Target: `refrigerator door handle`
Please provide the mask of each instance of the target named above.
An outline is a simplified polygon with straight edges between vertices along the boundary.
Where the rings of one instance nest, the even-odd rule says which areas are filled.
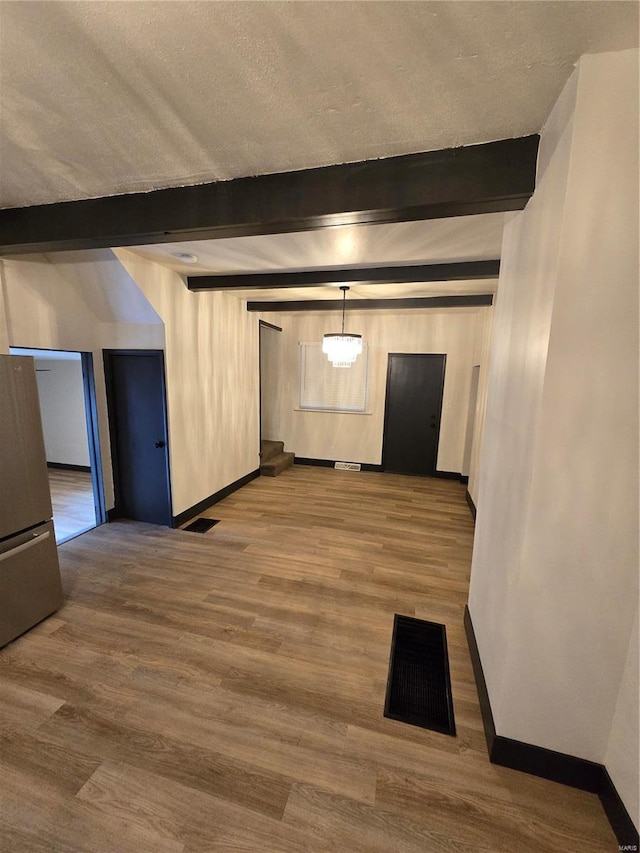
[[[41,534],[37,533],[33,533],[33,538],[24,543],[13,548],[3,553],[0,553],[0,562],[1,562],[14,556],[19,553],[31,548],[32,547],[50,537],[51,533],[47,531]]]

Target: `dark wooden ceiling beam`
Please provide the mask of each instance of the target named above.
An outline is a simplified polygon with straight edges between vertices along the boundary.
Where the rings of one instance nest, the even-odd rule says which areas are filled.
[[[54,204],[0,210],[0,255],[138,245],[308,230],[335,225],[409,221],[523,209],[535,188],[538,135],[465,147],[204,184]]]
[[[380,284],[490,279],[499,277],[500,260],[475,261],[420,265],[401,265],[382,267],[327,269],[292,272],[262,272],[242,274],[189,276],[187,282],[189,290],[196,291],[289,288],[322,286],[340,284]]]
[[[426,308],[475,307],[490,306],[493,302],[493,294],[475,294],[471,295],[386,299],[348,299],[347,304],[347,313],[365,310],[392,310]],[[255,312],[342,311],[342,298],[334,300],[270,301],[263,302],[251,301],[247,302],[247,311]]]

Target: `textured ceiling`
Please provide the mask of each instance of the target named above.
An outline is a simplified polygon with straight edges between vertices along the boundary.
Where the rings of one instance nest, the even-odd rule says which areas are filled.
[[[500,2],[258,2],[29,2],[2,0],[0,7],[0,206],[9,207],[122,193],[450,147],[537,132],[580,54],[630,47],[637,43],[637,3],[611,1]]]

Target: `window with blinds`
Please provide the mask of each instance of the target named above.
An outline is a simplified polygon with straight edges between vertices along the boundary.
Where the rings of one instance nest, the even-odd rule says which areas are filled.
[[[368,366],[368,344],[363,341],[363,351],[350,368],[335,368],[322,351],[322,343],[300,343],[300,408],[342,412],[362,412],[366,411]]]

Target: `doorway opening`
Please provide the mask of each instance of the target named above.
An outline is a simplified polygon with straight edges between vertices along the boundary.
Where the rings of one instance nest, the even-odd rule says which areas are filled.
[[[56,543],[61,544],[105,522],[106,518],[97,418],[92,353],[86,352],[10,347],[10,355],[30,356],[34,358],[52,504]]]
[[[278,439],[276,423],[278,419],[279,405],[279,396],[281,392],[281,387],[279,371],[279,349],[280,345],[279,334],[283,331],[280,327],[259,319],[259,420],[261,451],[263,440],[273,441]]]
[[[470,472],[473,441],[474,437],[479,381],[480,365],[475,365],[472,369],[472,373],[469,398],[469,403],[464,453],[462,474],[468,477]]]

